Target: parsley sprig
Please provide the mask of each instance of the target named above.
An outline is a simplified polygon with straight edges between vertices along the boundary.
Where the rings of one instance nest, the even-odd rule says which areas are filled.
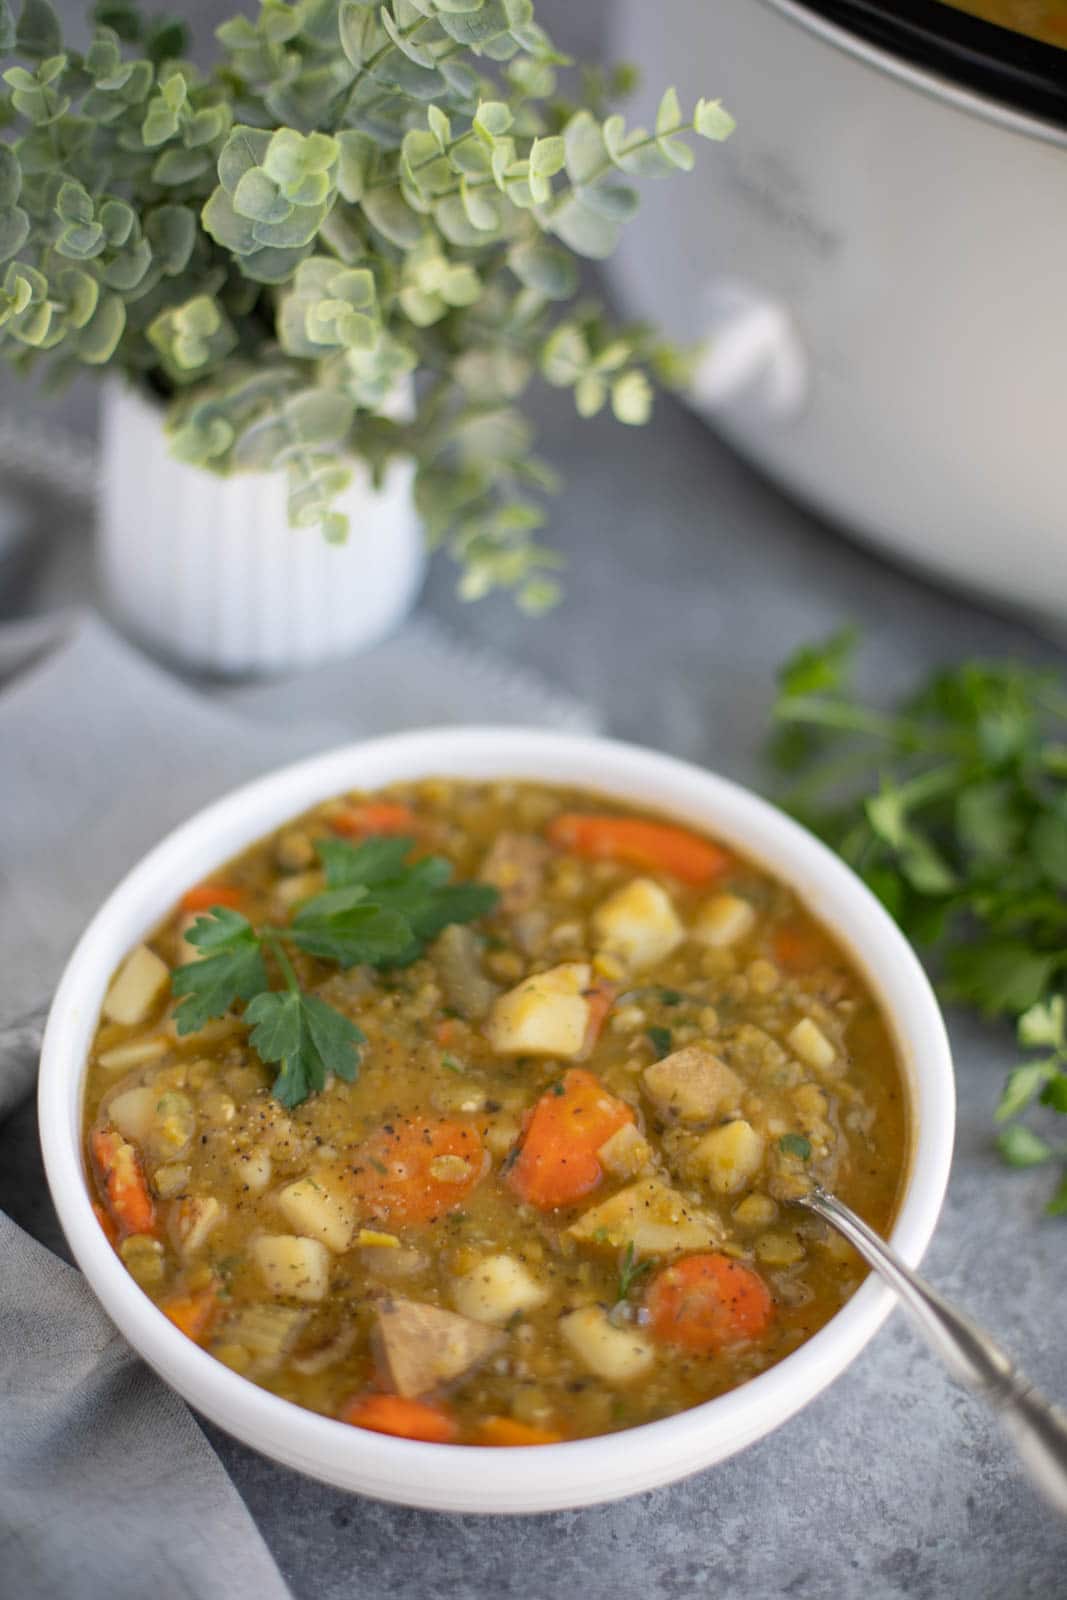
[[[294,949],[345,968],[364,963],[380,968],[410,964],[449,923],[468,922],[492,910],[499,896],[490,885],[452,882],[452,865],[443,858],[428,855],[411,863],[412,839],[374,837],[358,845],[327,838],[315,846],[325,873],[326,889],[298,907],[288,925],[264,924],[256,928],[238,912],[219,906],[198,919],[186,937],[203,955],[174,972],[171,989],[179,999],[175,1020],[179,1035],[196,1031],[240,1002],[246,1002],[245,1019],[251,1026],[250,1043],[264,1062],[280,1066],[272,1091],[281,1104],[291,1108],[324,1087],[328,1072],[350,1081],[356,1076],[364,1035],[357,1025],[327,1002],[302,988],[289,952]],[[283,988],[272,989],[268,958],[282,977]]]
[[[850,683],[856,635],[847,630],[795,654],[780,671],[772,758],[788,779],[784,802],[857,870],[916,944],[927,949],[947,997],[972,1005],[984,1014],[1014,1018],[1022,1046],[1046,1051],[1011,1072],[997,1115],[1010,1124],[997,1141],[1004,1158],[1015,1165],[1033,1165],[1067,1156],[1028,1125],[1012,1121],[1039,1103],[1067,1113],[1067,1049],[1064,1010],[1067,981],[1067,686],[1059,675],[1007,661],[972,661],[934,673],[918,692],[886,710],[858,700]],[[1050,1212],[1067,1212],[1067,1177],[1050,1203]]]

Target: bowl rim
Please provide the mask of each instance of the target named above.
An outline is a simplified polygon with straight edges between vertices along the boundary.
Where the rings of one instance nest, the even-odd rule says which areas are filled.
[[[955,1101],[951,1054],[941,1013],[918,958],[886,911],[841,859],[783,812],[739,784],[674,757],[600,736],[491,725],[417,730],[349,744],[274,770],[199,810],[141,858],[104,901],[76,944],[57,987],[43,1039],[38,1094],[40,1132],[47,1182],[71,1252],[110,1318],[149,1365],[201,1413],[244,1442],[312,1477],[386,1501],[441,1511],[529,1513],[595,1504],[659,1486],[724,1459],[788,1420],[847,1368],[884,1322],[895,1302],[890,1289],[870,1276],[824,1327],[775,1366],[734,1390],[679,1414],[626,1431],[632,1450],[617,1450],[618,1433],[530,1449],[431,1445],[358,1430],[282,1399],[234,1373],[182,1335],[138,1288],[108,1244],[92,1210],[79,1129],[87,1050],[109,978],[124,953],[162,917],[182,889],[313,804],[350,789],[434,776],[540,781],[578,787],[663,811],[719,837],[790,885],[847,949],[884,1009],[897,1045],[909,1100],[912,1147],[890,1241],[908,1265],[917,1266],[935,1227],[946,1187],[953,1146]]]

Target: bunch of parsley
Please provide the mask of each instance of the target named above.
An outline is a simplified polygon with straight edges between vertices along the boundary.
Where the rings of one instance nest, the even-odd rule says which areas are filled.
[[[1043,1052],[1011,1071],[996,1116],[1007,1125],[997,1141],[1003,1158],[1016,1167],[1065,1160],[1067,1148],[1019,1117],[1039,1105],[1067,1115],[1067,687],[1059,674],[1005,661],[971,661],[933,674],[916,692],[886,710],[862,703],[850,689],[856,634],[846,631],[796,653],[780,670],[771,757],[788,781],[782,797],[788,808],[844,857],[880,898],[911,940],[927,952],[947,997],[1014,1021],[1021,1046]],[[1052,1214],[1067,1213],[1067,1174],[1048,1203]]]
[[[347,1016],[301,986],[289,952],[294,949],[345,968],[365,963],[379,968],[403,966],[418,958],[429,942],[451,923],[469,922],[493,909],[499,896],[489,884],[453,883],[451,863],[433,855],[410,861],[414,840],[376,837],[357,845],[326,838],[315,846],[327,879],[325,890],[297,907],[290,924],[255,926],[233,910],[218,906],[199,919],[185,937],[201,952],[200,958],[176,970],[171,987],[180,1000],[175,1016],[179,1034],[193,1033],[240,1002],[246,1002],[244,1018],[251,1026],[250,1043],[264,1062],[281,1066],[272,1092],[283,1105],[293,1107],[324,1086],[328,1072],[350,1081],[356,1076],[364,1034]],[[283,987],[273,989],[268,964],[274,965]]]

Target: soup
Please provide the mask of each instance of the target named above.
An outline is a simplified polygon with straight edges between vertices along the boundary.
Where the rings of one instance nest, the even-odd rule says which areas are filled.
[[[955,9],[962,10],[983,19],[1040,41],[1059,46],[1067,46],[1067,4],[1062,0],[946,0]]]
[[[711,838],[594,795],[520,782],[430,780],[322,803],[190,890],[112,979],[92,1050],[85,1095],[86,1154],[101,1223],[130,1274],[177,1327],[237,1373],[292,1402],[358,1426],[447,1444],[532,1445],[601,1434],[672,1415],[739,1385],[797,1349],[852,1296],[866,1271],[849,1247],[792,1201],[819,1179],[885,1232],[902,1182],[908,1137],[901,1079],[885,1020],[854,964],[787,887]]]

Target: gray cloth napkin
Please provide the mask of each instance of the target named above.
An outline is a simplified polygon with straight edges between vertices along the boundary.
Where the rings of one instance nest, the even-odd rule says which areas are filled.
[[[287,681],[199,692],[154,665],[87,613],[0,628],[0,1594],[37,1600],[283,1600],[289,1593],[246,1509],[186,1406],[148,1371],[110,1325],[80,1275],[3,1213],[15,1212],[42,1234],[54,1225],[42,1195],[26,1099],[33,1085],[42,1014],[68,952],[97,904],[120,877],[166,830],[230,787],[277,764],[352,738],[419,726],[485,721],[589,727],[581,707],[506,666],[465,650],[422,618],[364,656]]]

